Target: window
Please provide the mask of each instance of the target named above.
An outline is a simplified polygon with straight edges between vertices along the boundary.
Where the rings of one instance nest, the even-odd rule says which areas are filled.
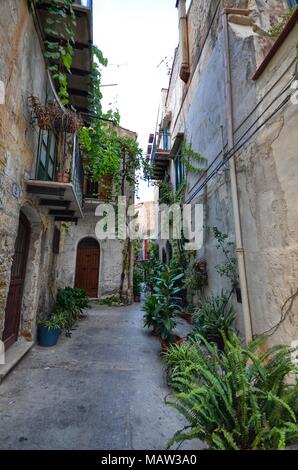
[[[37,165],[37,174],[36,176],[38,180],[46,180],[53,181],[55,176],[56,157],[57,145],[55,134],[45,130],[41,130],[40,132],[39,149]]]
[[[175,173],[176,187],[176,191],[181,186],[184,181],[185,177],[185,166],[182,157],[182,152],[180,148],[178,155],[177,153],[177,155],[174,163],[175,165]]]
[[[164,128],[163,131],[163,150],[169,150],[169,135],[168,128]]]

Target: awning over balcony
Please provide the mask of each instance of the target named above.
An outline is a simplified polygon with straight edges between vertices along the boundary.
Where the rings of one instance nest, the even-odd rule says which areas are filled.
[[[76,25],[74,29],[75,34],[74,55],[71,70],[71,74],[68,74],[68,79],[70,100],[70,104],[79,111],[88,113],[89,109],[88,95],[89,91],[90,77],[92,70],[92,53],[91,46],[93,41],[92,26],[92,2],[88,1],[78,1],[73,4],[73,8],[76,16]],[[39,35],[43,41],[47,40],[52,41],[57,37],[52,37],[46,32],[47,24],[47,19],[51,17],[49,9],[50,0],[45,0],[41,3],[36,3],[35,10]],[[50,27],[59,33],[61,29],[61,25],[54,24]],[[60,41],[62,45],[65,41],[61,35]],[[55,60],[52,60],[52,65],[55,65]],[[66,17],[65,21],[69,21]]]

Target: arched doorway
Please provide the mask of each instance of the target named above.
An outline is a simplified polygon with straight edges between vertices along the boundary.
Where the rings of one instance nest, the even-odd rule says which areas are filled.
[[[26,272],[27,261],[30,241],[30,225],[27,219],[23,213],[20,213],[18,232],[15,244],[15,249],[11,272],[11,278],[5,313],[5,320],[3,336],[3,340],[6,349],[12,345],[13,343],[17,341],[19,329],[23,294]]]
[[[99,267],[100,263],[100,249],[99,244],[96,239],[90,238],[85,238],[79,242],[77,253],[76,268],[75,283],[75,287],[84,289],[87,293],[90,298],[97,298],[98,296]]]

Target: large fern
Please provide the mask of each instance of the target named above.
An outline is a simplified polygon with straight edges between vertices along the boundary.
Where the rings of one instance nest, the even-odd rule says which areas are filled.
[[[175,346],[166,355],[166,361],[173,369],[172,380],[175,391],[165,402],[175,408],[186,418],[189,427],[176,433],[168,443],[168,448],[187,439],[199,438],[207,443],[211,448],[232,450],[245,449],[283,449],[288,445],[298,441],[298,426],[296,420],[296,414],[298,399],[298,385],[289,385],[288,378],[290,373],[298,373],[291,359],[292,349],[282,346],[276,346],[264,352],[259,352],[262,340],[253,341],[247,348],[242,348],[240,341],[232,331],[227,336],[223,333],[225,349],[219,356],[216,346],[208,343],[201,335],[198,344],[193,341],[187,345]],[[174,364],[175,356],[178,363]]]

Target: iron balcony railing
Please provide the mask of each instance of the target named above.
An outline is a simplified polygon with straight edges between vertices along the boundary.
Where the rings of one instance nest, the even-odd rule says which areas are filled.
[[[170,135],[168,129],[163,129],[162,131],[158,132],[155,133],[154,142],[153,140],[151,155],[151,163],[153,163],[157,152],[161,150],[162,151],[169,151],[170,149]]]
[[[83,203],[83,191],[84,175],[84,171],[80,153],[80,149],[78,139],[76,134],[74,137],[73,155],[72,166],[71,177],[71,181],[73,185],[76,196],[81,207],[82,207]]]

